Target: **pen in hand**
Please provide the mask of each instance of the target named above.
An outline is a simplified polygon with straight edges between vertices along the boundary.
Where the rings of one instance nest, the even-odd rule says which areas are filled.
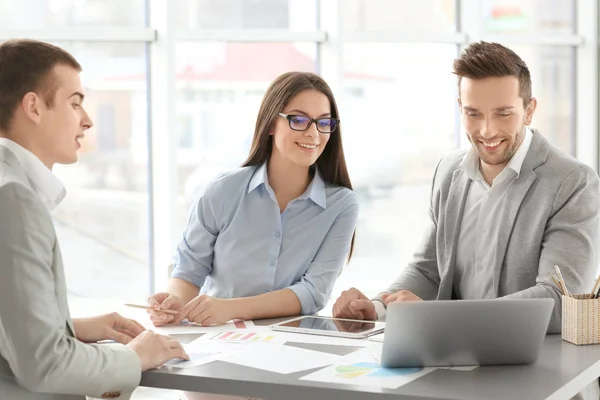
[[[123,304],[128,307],[144,309],[148,310],[152,310],[162,312],[166,314],[177,315],[178,315],[180,311],[164,309],[154,309],[156,308],[150,306],[126,303],[127,304]]]

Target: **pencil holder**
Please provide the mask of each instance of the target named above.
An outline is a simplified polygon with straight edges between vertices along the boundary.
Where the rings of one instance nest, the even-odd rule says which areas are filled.
[[[577,345],[596,344],[600,343],[600,298],[589,299],[589,294],[577,294],[572,297],[562,295],[562,339]]]

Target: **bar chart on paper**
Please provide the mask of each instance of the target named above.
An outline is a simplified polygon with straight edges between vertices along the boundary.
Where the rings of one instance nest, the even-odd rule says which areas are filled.
[[[241,332],[240,332],[222,332],[210,338],[211,340],[235,342],[240,342],[249,343],[253,342],[272,343],[281,343],[283,338],[278,335],[270,333]]]

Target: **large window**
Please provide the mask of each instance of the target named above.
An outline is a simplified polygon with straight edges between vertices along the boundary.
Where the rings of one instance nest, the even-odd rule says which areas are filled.
[[[351,265],[344,272],[341,279],[348,285],[360,284],[366,291],[375,291],[391,281],[410,257],[420,237],[414,233],[423,231],[427,215],[431,177],[439,158],[449,150],[457,147],[456,79],[449,71],[457,50],[455,45],[419,44],[362,43],[347,45],[344,49],[344,84],[340,108],[343,121],[345,153],[354,189],[358,193],[361,207],[357,232],[356,251]]]
[[[128,27],[141,27],[146,25],[146,0],[140,0],[38,0],[14,1],[2,0],[0,4],[0,26],[4,29],[37,29],[49,27],[92,27],[97,26]]]
[[[418,1],[408,0],[344,0],[340,11],[343,18],[344,29],[353,32],[365,31],[423,33],[449,33],[456,31],[456,0],[422,0]]]
[[[575,0],[481,0],[481,20],[482,30],[487,33],[532,34],[569,34],[574,32],[575,10]]]
[[[149,221],[147,127],[146,80],[146,47],[141,44],[58,42],[56,44],[70,51],[78,60],[84,69],[81,75],[86,94],[85,107],[94,123],[93,129],[87,130],[78,164],[55,167],[55,171],[67,187],[68,194],[55,213],[55,223],[64,258],[69,291],[72,296],[117,299],[129,296],[139,298],[147,297],[149,284]]]
[[[87,93],[86,104],[95,124],[86,136],[79,163],[55,168],[66,185],[69,193],[54,215],[63,253],[71,298],[142,299],[166,281],[166,256],[176,249],[166,236],[181,237],[190,205],[207,183],[220,173],[239,166],[248,154],[261,99],[272,79],[290,70],[313,71],[322,75],[333,88],[339,104],[347,163],[361,205],[354,258],[340,276],[333,295],[350,286],[359,286],[370,295],[385,287],[409,261],[426,223],[431,178],[438,160],[451,149],[468,146],[458,113],[456,77],[452,75],[452,61],[471,40],[501,41],[521,55],[530,68],[538,108],[532,125],[556,145],[597,168],[598,106],[598,19],[595,0],[221,0],[32,0],[0,2],[0,42],[17,35],[52,41],[72,52],[83,65],[82,79]]]
[[[533,94],[538,100],[538,106],[531,125],[537,129],[553,143],[569,153],[575,154],[575,142],[576,138],[575,129],[575,49],[570,47],[517,45],[510,47],[522,57],[529,67],[532,78]]]
[[[176,15],[176,20],[180,25],[192,30],[221,29],[282,29],[296,31],[311,31],[316,29],[317,0],[221,0],[217,1],[211,0],[177,0],[173,5]]]

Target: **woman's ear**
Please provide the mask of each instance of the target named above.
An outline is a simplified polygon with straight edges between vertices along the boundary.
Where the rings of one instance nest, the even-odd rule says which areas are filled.
[[[273,121],[272,125],[271,123],[269,135],[273,136],[275,134],[277,121],[276,119],[275,121]]]

